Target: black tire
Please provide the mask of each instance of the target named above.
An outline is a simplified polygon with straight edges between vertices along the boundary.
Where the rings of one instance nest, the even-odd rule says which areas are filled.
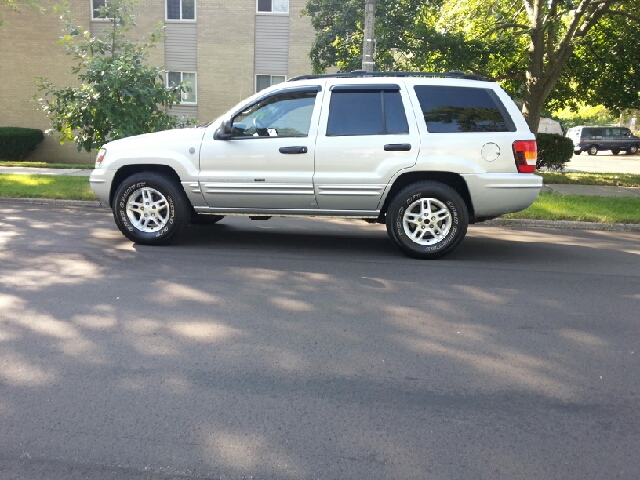
[[[187,228],[191,215],[191,207],[181,186],[169,177],[155,172],[140,172],[125,179],[118,187],[114,198],[113,207],[115,222],[122,233],[130,240],[139,244],[154,245],[162,245],[167,244],[179,237]],[[147,222],[144,226],[141,222]]]
[[[443,256],[454,250],[462,241],[466,234],[469,221],[466,203],[453,188],[439,182],[431,181],[422,181],[407,186],[394,197],[388,207],[386,217],[387,232],[393,243],[408,256],[420,259],[435,259]],[[431,218],[419,217],[411,222],[411,216],[417,214],[416,210],[423,206],[424,200],[430,200],[428,206],[432,214]],[[420,229],[424,230],[420,238],[412,239],[409,235],[415,233],[418,238]]]
[[[580,155],[582,152],[582,150],[574,150],[574,154],[576,155]]]
[[[592,145],[587,149],[587,153],[590,155],[595,155],[598,153],[598,149],[596,146]]]
[[[200,225],[212,225],[217,223],[225,217],[221,215],[216,215],[200,214],[193,212],[191,216],[191,224]]]
[[[627,151],[627,155],[633,155],[637,154],[638,150],[638,146],[636,145],[631,145]]]
[[[612,149],[611,151],[613,155],[618,155],[620,152],[620,150],[618,149]]]

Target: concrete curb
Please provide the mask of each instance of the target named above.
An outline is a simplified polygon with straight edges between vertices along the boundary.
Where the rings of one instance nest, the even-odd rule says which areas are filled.
[[[501,219],[499,218],[476,224],[481,225],[511,227],[540,227],[566,229],[604,231],[633,232],[640,232],[640,224],[605,224],[589,222],[561,221],[534,220],[524,219]],[[14,203],[36,205],[48,205],[109,208],[106,205],[98,201],[65,200],[38,198],[6,198],[0,197],[0,203]]]
[[[590,222],[564,221],[533,220],[527,219],[501,219],[496,219],[483,222],[477,225],[487,225],[511,227],[540,227],[566,229],[604,231],[633,232],[640,232],[640,224],[609,224]]]
[[[48,205],[71,206],[94,207],[108,207],[100,201],[87,201],[75,200],[59,199],[37,198],[14,198],[0,197],[0,203],[12,203],[36,205]]]

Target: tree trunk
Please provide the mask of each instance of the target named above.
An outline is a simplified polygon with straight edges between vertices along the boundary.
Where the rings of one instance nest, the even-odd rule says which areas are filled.
[[[543,107],[545,99],[543,98],[541,94],[535,86],[533,86],[526,92],[522,111],[523,115],[532,133],[537,134],[540,121],[540,117]]]

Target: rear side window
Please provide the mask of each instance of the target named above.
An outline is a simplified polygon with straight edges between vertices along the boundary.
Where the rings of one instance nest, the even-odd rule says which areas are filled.
[[[327,136],[381,135],[396,134],[409,134],[409,129],[401,96],[398,87],[384,87],[358,88],[339,86],[333,89],[330,103],[327,130]]]
[[[494,91],[490,89],[440,86],[416,86],[415,90],[424,116],[428,131],[432,133],[487,132],[515,132],[516,128],[506,109]]]

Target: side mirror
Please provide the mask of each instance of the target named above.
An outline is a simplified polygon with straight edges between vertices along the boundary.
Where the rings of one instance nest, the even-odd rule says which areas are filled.
[[[232,136],[232,123],[230,119],[227,119],[222,122],[219,127],[214,134],[214,140],[229,140]]]

